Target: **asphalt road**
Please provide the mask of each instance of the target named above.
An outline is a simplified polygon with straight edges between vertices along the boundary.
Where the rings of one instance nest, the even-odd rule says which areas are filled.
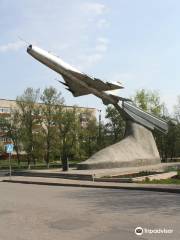
[[[122,190],[79,188],[52,186],[26,185],[22,184],[6,183],[0,182],[0,240],[93,240],[104,240],[159,239],[167,239],[176,240],[180,239],[180,205],[179,194]],[[134,229],[138,226],[151,230],[158,229],[172,229],[174,233],[144,233],[140,236],[135,236]]]

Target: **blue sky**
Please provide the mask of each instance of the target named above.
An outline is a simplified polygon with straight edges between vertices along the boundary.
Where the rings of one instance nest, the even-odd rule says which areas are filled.
[[[91,95],[75,98],[61,85],[54,80],[60,78],[57,74],[36,61],[26,53],[26,44],[19,40],[18,36],[49,51],[56,53],[65,61],[85,72],[101,79],[113,82],[118,81],[122,82],[125,88],[118,93],[125,97],[133,96],[137,89],[145,88],[151,90],[158,90],[162,99],[166,104],[171,113],[177,100],[177,96],[180,92],[180,19],[180,1],[176,0],[113,0],[109,1],[73,0],[18,0],[14,1],[8,0],[0,0],[0,69],[1,79],[0,98],[15,99],[17,95],[21,95],[26,87],[43,88],[52,85],[61,91],[68,105],[77,104],[81,106],[95,107],[99,109],[103,108],[102,101]]]

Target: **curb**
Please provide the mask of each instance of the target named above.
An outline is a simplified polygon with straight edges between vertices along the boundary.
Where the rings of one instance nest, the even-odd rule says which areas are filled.
[[[22,180],[24,181],[18,180],[2,180],[2,182],[16,183],[27,184],[41,185],[56,186],[60,186],[77,187],[94,188],[112,189],[120,189],[133,190],[150,191],[160,192],[175,193],[180,194],[180,188],[173,188],[161,187],[143,186],[130,186],[106,185],[97,185],[81,183],[62,183],[48,182],[34,181],[30,181]]]

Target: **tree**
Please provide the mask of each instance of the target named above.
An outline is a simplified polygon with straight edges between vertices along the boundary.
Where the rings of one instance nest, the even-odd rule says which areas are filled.
[[[85,159],[86,158],[89,157],[100,148],[97,146],[101,143],[98,142],[99,132],[99,127],[97,124],[96,118],[92,116],[90,112],[86,111],[80,113],[80,119],[81,127],[79,133],[80,151],[79,150],[80,156],[81,159],[83,155]]]
[[[180,94],[177,98],[177,103],[174,107],[174,116],[177,122],[175,128],[175,132],[174,130],[176,139],[175,146],[175,156],[178,157],[180,156]]]
[[[71,108],[73,109],[68,109],[64,108],[63,110],[61,109],[60,108],[59,113],[56,118],[56,124],[58,129],[58,133],[60,144],[61,154],[61,158],[63,166],[65,165],[68,158],[72,158],[76,155],[78,146],[79,144],[79,138],[78,134],[80,127],[80,123],[78,117],[77,118],[78,113],[76,107]]]
[[[150,91],[143,89],[142,90],[138,90],[133,98],[133,100],[137,106],[144,110],[157,116],[161,116],[162,117],[167,111],[164,103],[161,103],[160,97],[158,92],[156,91]]]
[[[170,120],[171,120],[169,116],[168,115],[167,109],[164,103],[162,103],[158,92],[156,91],[150,91],[143,89],[137,91],[133,99],[137,106],[138,106],[144,110],[159,117],[164,118],[168,123],[169,121],[169,130],[167,134],[165,135],[156,130],[153,132],[155,138],[160,155],[163,161],[167,161],[168,157],[172,158],[174,155],[175,144],[176,138],[174,130],[174,126],[171,125]]]
[[[17,97],[16,102],[19,112],[19,116],[21,124],[21,138],[24,150],[25,150],[27,154],[28,165],[29,169],[30,167],[31,162],[35,162],[34,152],[36,147],[33,135],[33,130],[36,125],[38,125],[39,121],[39,109],[37,103],[39,99],[39,89],[27,88],[22,95]]]
[[[59,112],[57,111],[63,106],[64,100],[61,96],[61,95],[60,91],[59,94],[56,89],[52,87],[48,87],[50,88],[45,88],[42,95],[41,94],[41,99],[43,104],[41,106],[41,112],[42,118],[41,118],[43,130],[45,145],[44,144],[45,152],[45,159],[48,169],[49,167],[50,156],[53,151],[53,147],[55,144],[56,135],[55,122],[55,114],[56,116]]]
[[[20,163],[20,153],[19,153],[21,149],[21,126],[19,116],[19,112],[15,109],[13,110],[11,110],[11,112],[10,116],[1,117],[0,122],[0,128],[4,134],[4,136],[12,141],[14,146],[14,150],[15,150],[18,162],[18,166]]]
[[[108,121],[108,123],[106,125],[106,131],[111,137],[111,143],[115,143],[121,139],[122,139],[123,135],[124,135],[125,123],[122,117],[119,112],[116,108],[112,106],[108,106],[106,109],[106,116],[105,116]]]
[[[177,103],[174,107],[174,116],[176,120],[180,123],[180,94],[177,98]]]

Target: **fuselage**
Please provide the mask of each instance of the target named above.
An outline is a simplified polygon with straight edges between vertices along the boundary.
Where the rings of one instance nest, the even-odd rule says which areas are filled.
[[[29,45],[27,49],[27,52],[32,56],[42,63],[58,73],[63,74],[67,71],[69,70],[82,74],[84,73],[81,72],[77,69],[73,67],[67,63],[66,63],[61,59],[53,54],[44,50],[40,48],[35,46]]]
[[[27,52],[33,57],[48,67],[60,74],[66,77],[71,80],[78,85],[82,86],[86,88],[93,94],[102,99],[102,101],[106,104],[117,104],[117,101],[116,101],[108,94],[102,91],[101,92],[91,86],[90,86],[82,80],[76,77],[76,76],[73,72],[81,75],[88,76],[86,75],[77,69],[66,63],[61,59],[58,57],[40,48],[35,46],[29,45],[28,49],[27,47]],[[93,77],[92,80],[93,82]]]

